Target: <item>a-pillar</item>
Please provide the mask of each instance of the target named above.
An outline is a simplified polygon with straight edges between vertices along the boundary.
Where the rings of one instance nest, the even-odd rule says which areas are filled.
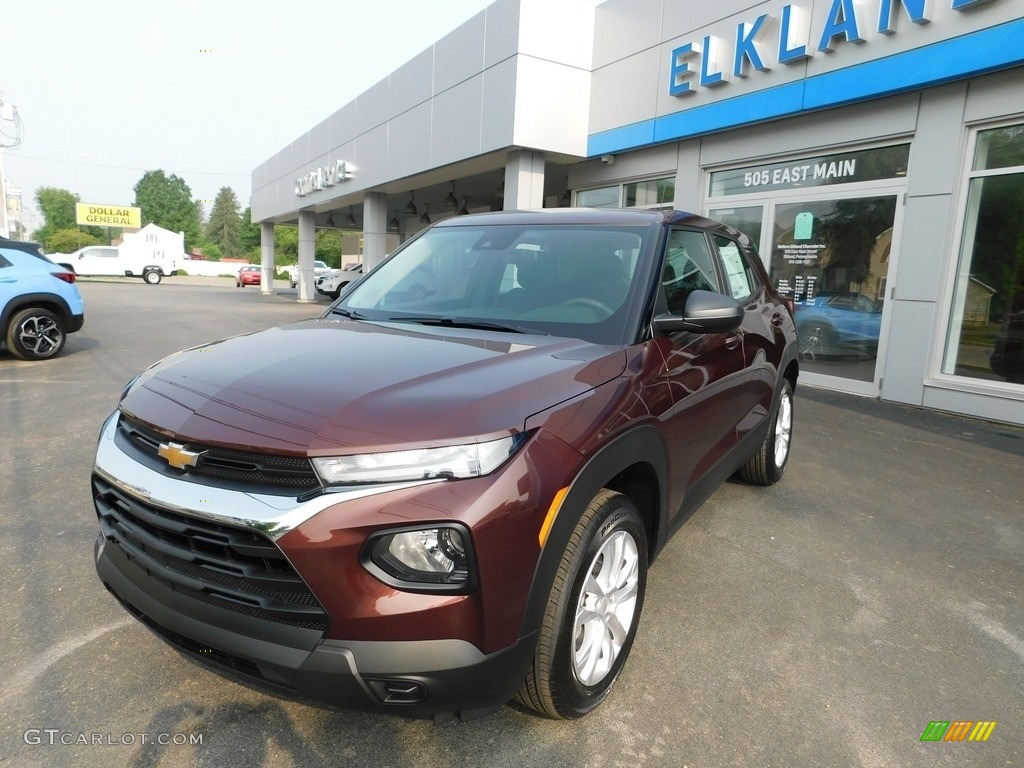
[[[315,214],[311,211],[299,211],[298,225],[298,301],[302,303],[311,303],[315,301],[314,280],[315,240]]]
[[[387,216],[387,198],[385,194],[372,192],[367,192],[364,197],[363,208],[363,269],[364,273],[368,271],[381,262],[387,254],[386,236]]]
[[[261,240],[261,294],[274,294],[273,281],[275,270],[275,239],[274,232],[275,228],[273,222],[264,222],[260,224]]]
[[[526,150],[518,150],[509,153],[505,168],[504,201],[504,211],[514,210],[537,209],[544,207],[544,186],[545,162],[543,154]]]

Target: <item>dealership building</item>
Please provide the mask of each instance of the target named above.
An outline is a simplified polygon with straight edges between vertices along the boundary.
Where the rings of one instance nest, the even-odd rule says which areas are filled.
[[[804,382],[893,401],[1024,425],[1024,4],[1017,0],[741,0],[609,0],[597,6],[577,0],[498,0],[259,165],[252,175],[252,218],[262,223],[264,287],[274,264],[273,225],[298,225],[300,300],[311,300],[315,231],[328,226],[362,231],[364,263],[372,267],[395,245],[442,218],[483,211],[566,206],[670,208],[700,212],[739,228],[754,240],[776,287],[796,300]]]

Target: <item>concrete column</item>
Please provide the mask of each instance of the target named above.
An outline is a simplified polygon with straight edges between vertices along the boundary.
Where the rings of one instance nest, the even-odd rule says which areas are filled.
[[[275,249],[274,224],[270,222],[264,222],[260,224],[261,240],[261,294],[274,294],[273,281],[275,271]]]
[[[365,273],[381,262],[387,254],[386,235],[387,218],[388,214],[386,195],[381,193],[367,192],[364,197],[363,208],[363,269]]]
[[[311,211],[300,211],[298,223],[298,302],[303,303],[310,303],[315,302],[314,273],[315,249],[315,214]]]
[[[508,211],[513,210],[538,209],[543,207],[544,201],[543,193],[544,189],[545,161],[544,154],[525,150],[517,150],[509,153],[505,167],[504,210]]]

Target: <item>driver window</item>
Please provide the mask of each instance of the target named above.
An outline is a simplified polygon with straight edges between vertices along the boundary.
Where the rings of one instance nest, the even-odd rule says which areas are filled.
[[[669,312],[682,316],[687,298],[693,290],[719,291],[719,287],[706,237],[703,233],[684,230],[673,230],[669,236],[662,282]]]

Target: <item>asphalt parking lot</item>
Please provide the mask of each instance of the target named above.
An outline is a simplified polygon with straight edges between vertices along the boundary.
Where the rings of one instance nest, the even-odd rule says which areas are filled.
[[[0,350],[0,553],[7,589],[0,629],[0,766],[417,766],[592,766],[785,766],[789,767],[1022,766],[1024,754],[1024,429],[975,421],[799,386],[793,453],[784,481],[768,490],[730,481],[695,514],[653,566],[639,634],[626,670],[606,704],[580,722],[547,722],[511,705],[479,721],[441,725],[389,716],[346,712],[273,697],[221,678],[179,656],[126,614],[100,586],[91,561],[97,526],[88,484],[97,432],[126,381],[151,362],[182,347],[318,314],[327,303],[299,305],[289,289],[267,298],[227,280],[172,278],[152,287],[137,281],[81,281],[87,322],[58,359],[31,364]],[[921,742],[924,728],[934,721],[997,721],[988,742]]]

